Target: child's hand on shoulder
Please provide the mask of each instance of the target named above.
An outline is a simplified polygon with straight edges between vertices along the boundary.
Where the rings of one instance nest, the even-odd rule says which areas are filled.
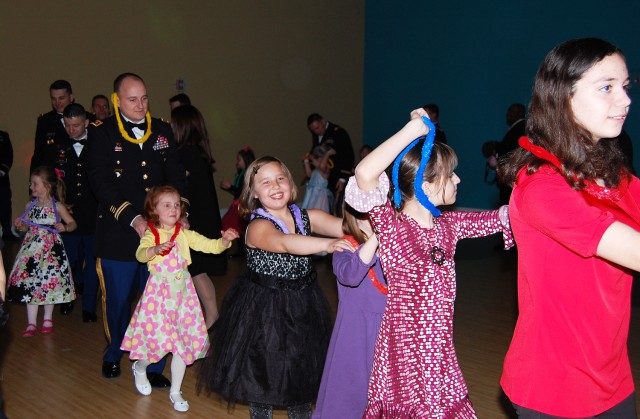
[[[346,250],[353,252],[355,251],[355,248],[348,240],[344,239],[338,239],[331,241],[328,245],[326,250],[328,253],[332,253],[337,251],[340,252]]]
[[[238,238],[239,238],[239,233],[235,230],[236,229],[230,228],[229,229],[221,231],[222,238],[222,242],[223,246],[227,247],[229,243]]]

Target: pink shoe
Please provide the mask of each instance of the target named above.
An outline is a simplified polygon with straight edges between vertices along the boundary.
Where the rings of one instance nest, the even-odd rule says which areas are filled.
[[[52,320],[44,320],[43,323],[42,327],[40,331],[43,334],[48,334],[52,332],[53,330],[53,324]]]
[[[30,337],[34,336],[37,332],[37,326],[34,324],[29,323],[27,327],[23,333],[22,332],[22,337]]]

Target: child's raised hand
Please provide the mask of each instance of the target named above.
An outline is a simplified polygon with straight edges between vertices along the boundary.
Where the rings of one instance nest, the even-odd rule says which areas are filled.
[[[338,239],[331,241],[328,245],[326,250],[328,253],[332,253],[336,251],[340,252],[346,250],[353,252],[355,251],[355,248],[348,240],[344,239]]]
[[[231,189],[232,185],[230,181],[228,180],[224,180],[220,182],[220,186],[223,190],[227,190]]]
[[[331,148],[330,147],[327,151],[327,155],[330,156],[335,155],[336,153],[335,149]]]
[[[239,238],[239,234],[235,229],[231,228],[229,228],[229,229],[221,231],[222,239],[222,245],[226,248],[229,244],[229,243],[238,238]]]
[[[415,119],[420,118],[423,116],[429,117],[428,113],[422,108],[418,108],[411,111],[410,115],[410,119]]]

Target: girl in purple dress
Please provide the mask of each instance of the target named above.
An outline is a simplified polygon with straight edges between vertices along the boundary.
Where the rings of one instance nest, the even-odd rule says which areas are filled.
[[[388,283],[387,303],[375,349],[374,362],[369,387],[365,418],[476,418],[458,362],[453,344],[453,317],[456,286],[454,256],[457,241],[464,238],[485,236],[502,231],[507,241],[511,240],[507,207],[492,211],[476,212],[439,211],[437,206],[454,204],[460,178],[453,172],[457,165],[457,158],[451,147],[434,141],[435,128],[422,109],[412,111],[412,119],[405,127],[370,153],[356,168],[356,176],[349,181],[346,191],[346,201],[358,211],[368,211],[379,242],[380,261]],[[393,202],[388,196],[390,186],[385,170],[392,162]]]
[[[333,269],[337,279],[339,301],[337,314],[326,360],[313,419],[361,419],[367,403],[367,387],[373,363],[374,346],[380,326],[386,302],[387,288],[376,252],[379,243],[366,214],[359,213],[346,204],[343,209],[343,229],[345,236],[357,249],[353,252],[346,251],[333,254]]]

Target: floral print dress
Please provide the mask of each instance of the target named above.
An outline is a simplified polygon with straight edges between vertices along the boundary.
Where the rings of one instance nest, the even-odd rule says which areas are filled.
[[[130,359],[145,359],[154,363],[159,361],[168,353],[180,356],[186,365],[191,365],[198,359],[204,357],[208,348],[208,335],[198,296],[187,268],[187,260],[179,254],[178,246],[174,246],[167,256],[158,256],[148,263],[150,275],[143,293],[132,317],[121,346],[122,350],[130,352]]]
[[[14,299],[28,304],[43,305],[65,303],[73,301],[75,297],[71,271],[68,260],[60,234],[54,231],[53,226],[57,221],[57,214],[53,207],[43,207],[32,204],[23,217],[30,222],[28,230],[16,257],[9,280],[12,294]]]

